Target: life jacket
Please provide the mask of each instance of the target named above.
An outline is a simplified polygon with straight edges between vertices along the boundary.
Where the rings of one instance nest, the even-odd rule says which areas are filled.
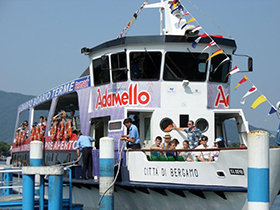
[[[35,129],[33,126],[31,129],[30,137],[30,141],[36,140],[35,139]]]
[[[72,132],[73,128],[72,129],[72,124],[71,120],[67,120],[67,121],[64,131],[64,139],[68,141],[71,137],[72,136]]]
[[[17,146],[19,139],[19,131],[17,131],[15,135],[15,143]]]
[[[63,139],[64,129],[65,126],[64,123],[66,121],[62,120],[61,120],[58,126],[57,135],[57,139],[61,141]]]
[[[26,135],[26,131],[24,130],[22,130],[21,137],[21,143],[24,144],[24,142]]]
[[[39,125],[39,136],[38,137],[40,138],[38,138],[41,142],[42,140],[42,138],[44,134],[44,131],[43,126],[45,125],[41,124],[43,125]]]
[[[51,128],[51,137],[52,141],[55,141],[56,139],[57,129],[58,131],[57,126],[57,122],[54,122]]]

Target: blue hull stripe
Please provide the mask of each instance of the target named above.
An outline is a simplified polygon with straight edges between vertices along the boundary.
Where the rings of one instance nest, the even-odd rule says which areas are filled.
[[[100,159],[100,176],[105,177],[113,177],[114,173],[114,168],[113,170],[114,164],[114,159],[110,158],[111,159]]]
[[[30,159],[30,166],[42,166],[42,164],[43,160],[41,159]]]
[[[105,209],[103,210],[107,209],[105,210],[110,209],[114,209],[114,197],[112,196],[104,195],[104,196],[100,204],[99,209],[100,210]],[[99,198],[101,197],[100,195]]]
[[[248,201],[251,202],[269,202],[269,169],[267,168],[248,168]]]

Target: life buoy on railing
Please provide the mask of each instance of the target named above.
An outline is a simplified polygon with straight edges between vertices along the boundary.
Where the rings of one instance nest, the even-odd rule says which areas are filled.
[[[54,122],[51,128],[51,137],[52,141],[55,141],[56,140],[57,128],[57,122]]]
[[[72,128],[72,124],[71,120],[67,120],[67,123],[64,130],[64,139],[67,141],[71,138],[72,134],[72,130],[73,130]]]

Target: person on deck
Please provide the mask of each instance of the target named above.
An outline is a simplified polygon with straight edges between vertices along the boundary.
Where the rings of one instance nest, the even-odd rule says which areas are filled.
[[[194,154],[197,159],[197,161],[202,162],[207,162],[211,161],[211,153],[210,151],[206,151],[204,152],[200,151],[198,152],[194,152]],[[194,149],[202,150],[200,149],[205,149],[209,148],[207,144],[208,142],[208,137],[206,136],[202,136],[201,140],[201,144]]]
[[[81,157],[80,155],[80,151],[82,151],[82,157],[83,161],[82,172],[80,179],[92,179],[92,169],[93,165],[92,156],[92,147],[93,149],[91,142],[95,141],[94,140],[92,137],[84,135],[79,131],[77,134],[78,139],[77,142],[77,161],[80,161]],[[86,170],[88,173],[87,172],[88,177],[86,177]]]
[[[188,123],[188,128],[183,128],[177,127],[175,123],[173,123],[174,130],[185,131],[187,135],[187,139],[189,142],[191,150],[192,149],[196,147],[197,145],[198,140],[202,137],[202,133],[201,133],[200,129],[196,128],[193,121],[191,119]]]
[[[126,118],[123,122],[123,123],[127,128],[129,132],[129,134],[127,135],[122,135],[120,139],[122,141],[127,141],[127,148],[135,149],[139,149],[141,148],[139,134],[138,129],[136,125],[132,124],[132,120],[130,118]]]
[[[161,154],[161,151],[158,150],[162,150],[161,145],[162,140],[161,136],[157,136],[155,140],[155,142],[150,148],[151,150],[155,150],[156,151],[151,151],[151,156],[157,156],[159,158]]]
[[[166,148],[171,139],[171,135],[168,133],[164,135],[166,136],[162,137],[165,139],[164,143],[161,144],[161,148],[163,149],[167,149]]]

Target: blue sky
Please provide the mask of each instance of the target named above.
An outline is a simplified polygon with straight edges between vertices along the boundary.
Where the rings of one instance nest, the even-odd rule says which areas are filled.
[[[92,0],[40,0],[0,0],[0,90],[33,95],[37,95],[58,85],[76,78],[87,68],[89,62],[86,56],[80,54],[80,49],[85,46],[91,47],[112,39],[117,38],[122,30],[131,19],[134,12],[140,7],[144,0],[104,0],[100,1]],[[280,30],[279,25],[280,15],[279,11],[280,5],[280,0],[243,0],[196,0],[194,3],[223,29],[237,41],[237,54],[248,54],[254,58],[254,72],[245,74],[273,105],[280,101],[279,76],[280,76],[278,62],[280,45],[279,38]],[[231,76],[231,86],[230,100],[231,108],[242,108],[250,124],[272,130],[277,130],[279,122],[276,116],[266,117],[270,109],[270,105],[266,101],[254,110],[250,109],[251,104],[261,94],[255,93],[249,97],[244,105],[239,102],[242,97],[251,87],[251,83],[244,83],[235,92],[233,87],[243,78],[244,73],[239,73]],[[157,9],[142,10],[142,12],[129,31],[127,35],[148,35],[159,34],[159,14]],[[210,34],[221,34],[228,37],[203,15],[187,0],[182,0],[183,5],[187,8],[205,30]],[[241,59],[236,59],[235,64],[245,71],[245,61]],[[156,0],[151,0],[147,2],[153,4]]]

